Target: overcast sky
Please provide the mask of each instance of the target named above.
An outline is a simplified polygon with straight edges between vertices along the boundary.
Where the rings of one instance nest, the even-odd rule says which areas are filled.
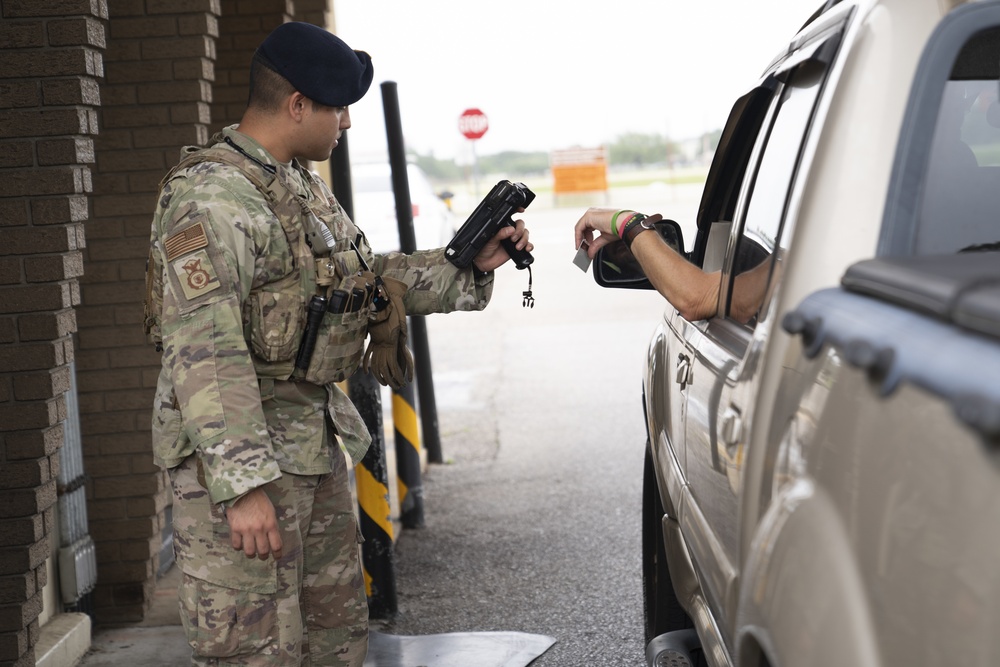
[[[602,145],[627,132],[658,133],[680,141],[723,126],[732,102],[755,82],[761,72],[817,7],[821,0],[612,0],[600,3],[579,0],[335,0],[335,32],[354,48],[371,53],[376,75],[368,95],[351,109],[354,126],[348,133],[352,161],[384,153],[386,144],[381,83],[392,80],[397,85],[406,147],[425,154],[469,160],[471,145],[458,131],[458,118],[464,109],[478,107],[488,116],[489,130],[474,146],[478,156],[509,150],[531,151]]]

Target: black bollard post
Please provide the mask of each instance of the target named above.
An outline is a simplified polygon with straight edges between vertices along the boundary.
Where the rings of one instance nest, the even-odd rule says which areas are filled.
[[[382,434],[383,428],[379,395],[381,387],[371,374],[359,369],[349,380],[350,397],[361,414],[374,439],[371,446],[355,470],[358,496],[360,528],[365,541],[362,546],[362,563],[365,573],[366,591],[368,598],[370,618],[379,619],[389,618],[398,612],[398,603],[395,576],[395,562],[388,487],[388,474]]]
[[[395,446],[397,461],[397,481],[400,506],[400,519],[403,528],[419,528],[424,526],[424,509],[420,451],[420,442],[415,407],[415,394],[413,384],[409,383],[393,393],[393,415]]]
[[[394,616],[399,609],[396,588],[392,522],[391,524],[380,386],[373,376],[359,369],[349,380],[349,394],[372,436],[372,444],[355,471],[359,508],[359,520],[364,541],[362,548],[362,565],[364,569],[370,618],[380,619]],[[351,184],[347,135],[346,131],[341,137],[338,147],[332,154],[330,166],[332,188],[335,196],[349,217],[353,218],[353,193]]]
[[[412,253],[416,248],[415,234],[413,230],[412,210],[409,193],[405,151],[396,83],[391,81],[381,83],[388,149],[399,228],[401,250],[405,253]],[[410,338],[413,349],[415,372],[424,446],[430,463],[444,463],[440,441],[426,323],[424,316],[412,316],[410,320]]]

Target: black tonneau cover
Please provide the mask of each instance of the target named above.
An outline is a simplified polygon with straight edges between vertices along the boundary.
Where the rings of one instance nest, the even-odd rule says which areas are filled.
[[[871,296],[905,308],[929,314],[976,332],[1000,338],[1000,252],[990,251],[928,256],[870,259],[852,265],[846,272],[842,280],[843,286],[850,291]]]

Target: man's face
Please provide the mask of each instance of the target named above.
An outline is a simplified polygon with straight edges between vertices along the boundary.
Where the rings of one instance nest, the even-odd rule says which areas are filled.
[[[310,103],[304,119],[304,128],[306,132],[302,157],[314,161],[323,161],[329,159],[333,149],[337,146],[342,133],[351,126],[349,107],[329,107]]]

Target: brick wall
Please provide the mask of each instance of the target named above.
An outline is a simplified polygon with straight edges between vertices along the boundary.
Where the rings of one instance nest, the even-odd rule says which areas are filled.
[[[79,278],[83,272],[84,223],[88,216],[87,195],[91,190],[97,115],[105,31],[101,20],[107,16],[105,0],[2,0],[0,30],[0,311],[0,490],[3,496],[0,511],[0,666],[33,665],[46,574],[44,566],[55,525],[56,479],[66,411],[65,393],[69,388],[74,348],[71,337],[78,325],[73,307],[80,303]]]
[[[143,338],[141,319],[149,229],[158,181],[176,161],[181,145],[207,143],[210,129],[238,121],[245,105],[250,56],[263,36],[282,21],[293,19],[325,24],[329,0],[0,0],[0,493],[0,667],[33,665],[50,537],[55,529],[56,483],[72,361],[76,365],[91,535],[98,547],[98,587],[94,594],[94,621],[105,625],[140,620],[152,600],[170,497],[167,476],[153,465],[150,447],[150,412],[160,357]]]
[[[150,415],[160,356],[146,341],[142,329],[145,266],[149,245],[150,222],[159,181],[178,158],[180,146],[207,142],[220,0],[109,0],[108,42],[105,57],[105,79],[101,85],[100,134],[97,140],[91,217],[87,224],[88,243],[84,256],[77,361],[85,467],[89,476],[88,501],[91,535],[98,547],[98,585],[94,598],[96,622],[105,624],[141,620],[153,596],[170,493],[166,475],[153,464],[150,443]]]
[[[325,26],[332,28],[332,4],[327,0],[295,0],[295,20],[311,23],[315,25]]]

